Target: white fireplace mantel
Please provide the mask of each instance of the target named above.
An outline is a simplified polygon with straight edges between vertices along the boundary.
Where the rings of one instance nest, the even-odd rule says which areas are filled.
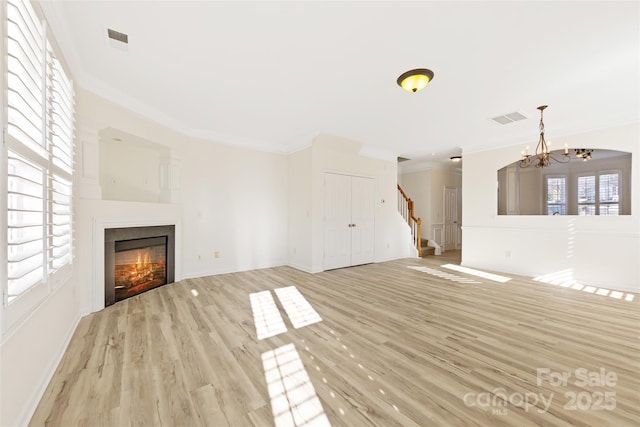
[[[182,238],[182,205],[172,204],[98,200],[81,200],[77,203],[79,220],[78,232],[78,248],[86,248],[78,251],[77,259],[79,267],[78,275],[87,279],[89,284],[86,294],[79,296],[84,303],[86,313],[102,310],[105,306],[104,277],[104,265],[105,229],[116,228],[170,225],[175,225],[175,282],[181,280]]]

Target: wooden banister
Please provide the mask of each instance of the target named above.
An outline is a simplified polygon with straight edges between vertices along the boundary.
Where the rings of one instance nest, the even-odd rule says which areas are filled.
[[[404,204],[400,203],[399,206],[399,210],[407,222],[411,229],[412,236],[414,240],[414,244],[418,252],[419,256],[422,256],[421,239],[421,219],[415,217],[414,212],[414,203],[407,195],[398,183],[397,188],[404,201]]]

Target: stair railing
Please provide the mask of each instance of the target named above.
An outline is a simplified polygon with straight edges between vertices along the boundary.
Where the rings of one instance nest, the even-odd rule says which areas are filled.
[[[408,197],[399,184],[397,185],[398,193],[398,210],[399,212],[407,222],[411,229],[411,234],[416,248],[420,257],[422,256],[421,237],[421,219],[414,216],[414,202]]]

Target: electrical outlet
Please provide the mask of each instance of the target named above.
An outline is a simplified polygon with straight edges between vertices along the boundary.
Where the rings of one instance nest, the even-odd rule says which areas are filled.
[[[214,254],[214,258],[216,259],[220,258],[220,253],[219,251],[215,251]]]

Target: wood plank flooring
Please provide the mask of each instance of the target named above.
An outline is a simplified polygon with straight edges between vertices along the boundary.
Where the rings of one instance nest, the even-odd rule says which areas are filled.
[[[632,426],[640,423],[640,339],[640,295],[629,301],[514,277],[505,284],[447,269],[440,265],[456,260],[456,252],[439,257],[393,261],[309,275],[288,266],[181,281],[121,302],[83,318],[62,361],[31,421],[31,426],[313,426],[473,426]],[[296,329],[274,290],[294,286],[323,320]],[[276,306],[261,314],[266,325],[281,318],[288,331],[258,340],[249,294],[270,291]],[[308,309],[296,302],[288,310],[301,309],[300,319],[312,319]],[[584,385],[582,376],[592,374],[591,383]],[[537,377],[538,369],[547,369],[545,376]],[[570,373],[565,384],[560,375]]]

